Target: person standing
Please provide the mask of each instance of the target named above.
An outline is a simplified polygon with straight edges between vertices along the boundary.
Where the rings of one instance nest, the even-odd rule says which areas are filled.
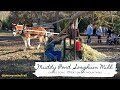
[[[86,31],[87,35],[88,39],[87,37],[87,43],[90,44],[91,42],[91,37],[93,33],[93,27],[91,23],[87,26],[87,33]]]
[[[102,28],[100,27],[98,27],[96,33],[98,37],[98,44],[102,43],[101,37],[102,35]]]
[[[108,32],[108,36],[111,36],[112,31],[110,30],[113,29],[109,27],[108,30],[107,34]]]
[[[93,36],[96,36],[96,24],[93,30]]]
[[[103,24],[102,30],[103,36],[105,36],[106,30],[106,28]]]
[[[106,25],[105,30],[105,37],[107,35],[108,29]]]

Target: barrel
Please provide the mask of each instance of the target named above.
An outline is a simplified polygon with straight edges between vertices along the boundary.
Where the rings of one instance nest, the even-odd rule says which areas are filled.
[[[76,51],[80,51],[81,49],[81,42],[77,40],[76,41]]]

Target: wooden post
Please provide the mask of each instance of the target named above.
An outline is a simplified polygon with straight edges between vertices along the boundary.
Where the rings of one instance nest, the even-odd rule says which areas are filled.
[[[74,43],[74,60],[76,60],[76,30],[74,29],[75,30],[75,34]]]
[[[76,60],[76,39],[78,27],[78,18],[77,18],[74,23],[74,54],[75,52],[74,56],[74,60]],[[78,32],[78,34],[79,34],[79,33]]]
[[[63,53],[63,61],[64,61],[66,53],[66,39],[65,37],[63,44],[63,50],[64,48]]]

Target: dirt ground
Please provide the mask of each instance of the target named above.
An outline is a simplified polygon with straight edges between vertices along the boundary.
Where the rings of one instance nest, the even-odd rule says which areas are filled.
[[[22,74],[26,77],[20,77],[20,78],[33,79],[37,77],[33,75],[35,62],[39,62],[39,61],[43,60],[43,55],[44,55],[43,51],[44,47],[42,46],[40,50],[31,50],[23,51],[24,43],[21,37],[19,36],[13,37],[11,33],[0,33],[0,76],[1,74],[0,79],[2,79],[7,78],[3,76],[6,74]],[[116,79],[120,78],[120,49],[120,45],[113,45],[109,46],[105,44],[106,38],[107,37],[103,37],[103,43],[100,45],[97,44],[97,37],[92,37],[92,44],[90,46],[95,49],[109,56],[112,56],[112,58],[106,61],[113,62],[117,62],[117,70],[118,74],[115,75],[114,79]],[[36,47],[38,45],[38,41],[37,39],[31,40],[31,45]],[[86,42],[86,36],[83,36],[83,37]],[[8,77],[11,79],[14,77]],[[17,76],[16,78],[18,78]]]

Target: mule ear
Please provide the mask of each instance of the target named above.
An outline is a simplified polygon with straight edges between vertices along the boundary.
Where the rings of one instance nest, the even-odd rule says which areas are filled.
[[[26,26],[23,26],[23,29],[26,29]]]

